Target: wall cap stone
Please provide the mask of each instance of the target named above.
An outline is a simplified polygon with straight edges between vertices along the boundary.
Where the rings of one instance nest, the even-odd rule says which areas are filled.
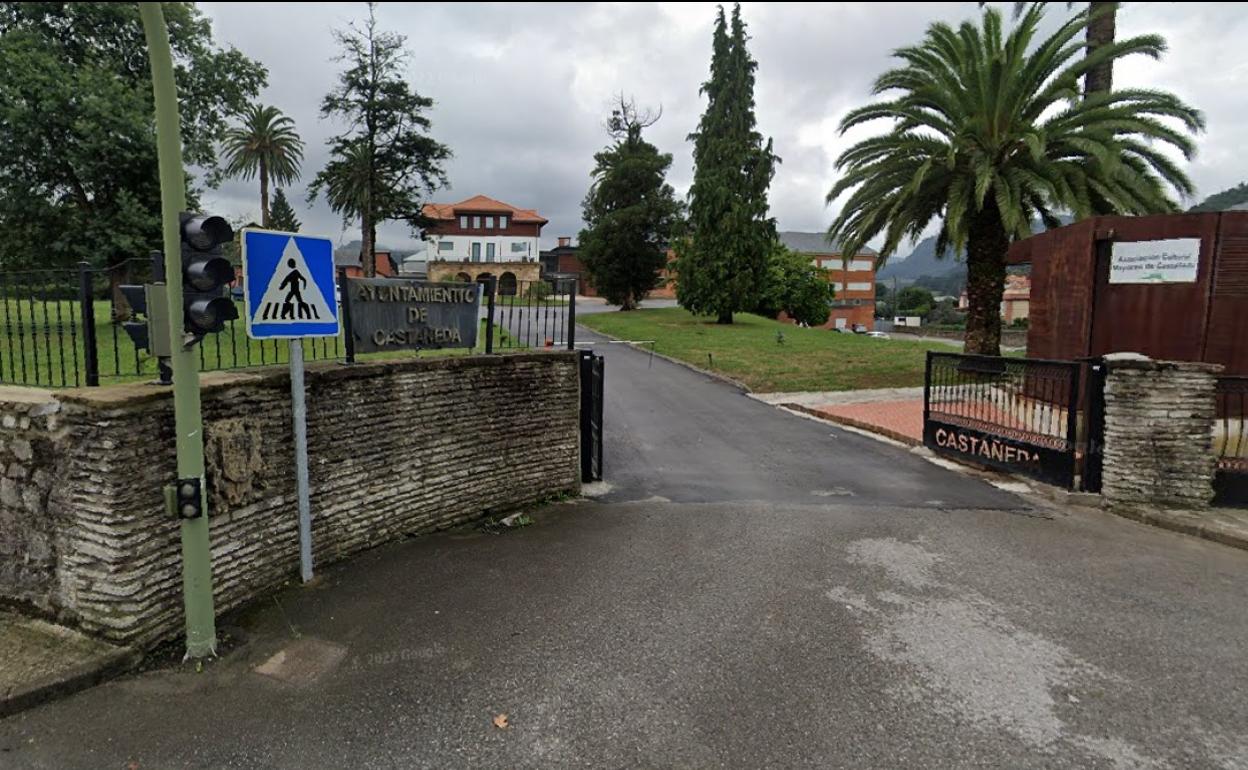
[[[427,371],[447,369],[469,369],[510,366],[518,363],[577,357],[577,351],[555,350],[535,352],[519,352],[490,355],[450,356],[435,358],[400,358],[368,361],[346,366],[334,361],[309,362],[306,366],[306,376],[309,382],[352,380],[405,371]],[[119,406],[172,399],[172,389],[141,382],[94,388],[76,388],[57,391],[44,391],[46,398],[91,407]],[[223,390],[243,384],[278,389],[288,389],[290,379],[288,366],[272,365],[262,368],[201,373],[201,392],[206,393]],[[30,391],[30,388],[8,388],[17,391]],[[4,389],[0,389],[0,401],[4,400]]]
[[[11,385],[0,386],[0,403],[10,403],[43,404],[57,401],[58,392],[48,389]]]
[[[1219,374],[1225,369],[1224,365],[1211,363],[1183,361],[1155,360],[1141,354],[1132,352],[1107,353],[1103,358],[1111,370],[1160,371],[1165,370],[1209,374],[1214,375]]]

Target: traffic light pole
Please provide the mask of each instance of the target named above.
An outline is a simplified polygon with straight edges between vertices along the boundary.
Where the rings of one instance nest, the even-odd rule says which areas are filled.
[[[203,437],[198,370],[193,349],[185,345],[183,314],[177,311],[183,307],[183,276],[179,214],[185,209],[185,181],[181,152],[178,107],[168,32],[160,2],[139,2],[147,42],[153,80],[162,207],[162,224],[170,339],[173,350],[170,362],[172,367],[178,478],[186,479],[204,479]],[[184,600],[187,638],[186,658],[199,658],[215,654],[216,638],[207,506],[205,499],[200,516],[181,519]]]

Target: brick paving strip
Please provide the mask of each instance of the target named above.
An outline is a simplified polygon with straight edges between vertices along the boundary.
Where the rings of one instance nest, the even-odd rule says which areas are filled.
[[[770,393],[752,394],[757,399],[774,405],[797,410],[817,417],[886,436],[909,446],[922,445],[923,391],[922,387],[831,392]]]

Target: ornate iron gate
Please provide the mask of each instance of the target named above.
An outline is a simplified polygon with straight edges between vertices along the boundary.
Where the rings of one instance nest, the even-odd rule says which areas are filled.
[[[603,477],[603,416],[605,363],[603,356],[587,351],[580,351],[581,419],[581,473],[583,482],[601,481]]]
[[[1073,362],[984,356],[928,351],[924,395],[924,444],[938,453],[1024,475],[1067,488],[1075,486],[1077,459],[1081,365]]]

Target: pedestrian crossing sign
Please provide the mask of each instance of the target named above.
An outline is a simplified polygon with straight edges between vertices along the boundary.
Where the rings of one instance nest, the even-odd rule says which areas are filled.
[[[243,286],[247,333],[253,339],[337,336],[340,329],[332,241],[328,239],[275,231],[247,228],[242,231]]]

